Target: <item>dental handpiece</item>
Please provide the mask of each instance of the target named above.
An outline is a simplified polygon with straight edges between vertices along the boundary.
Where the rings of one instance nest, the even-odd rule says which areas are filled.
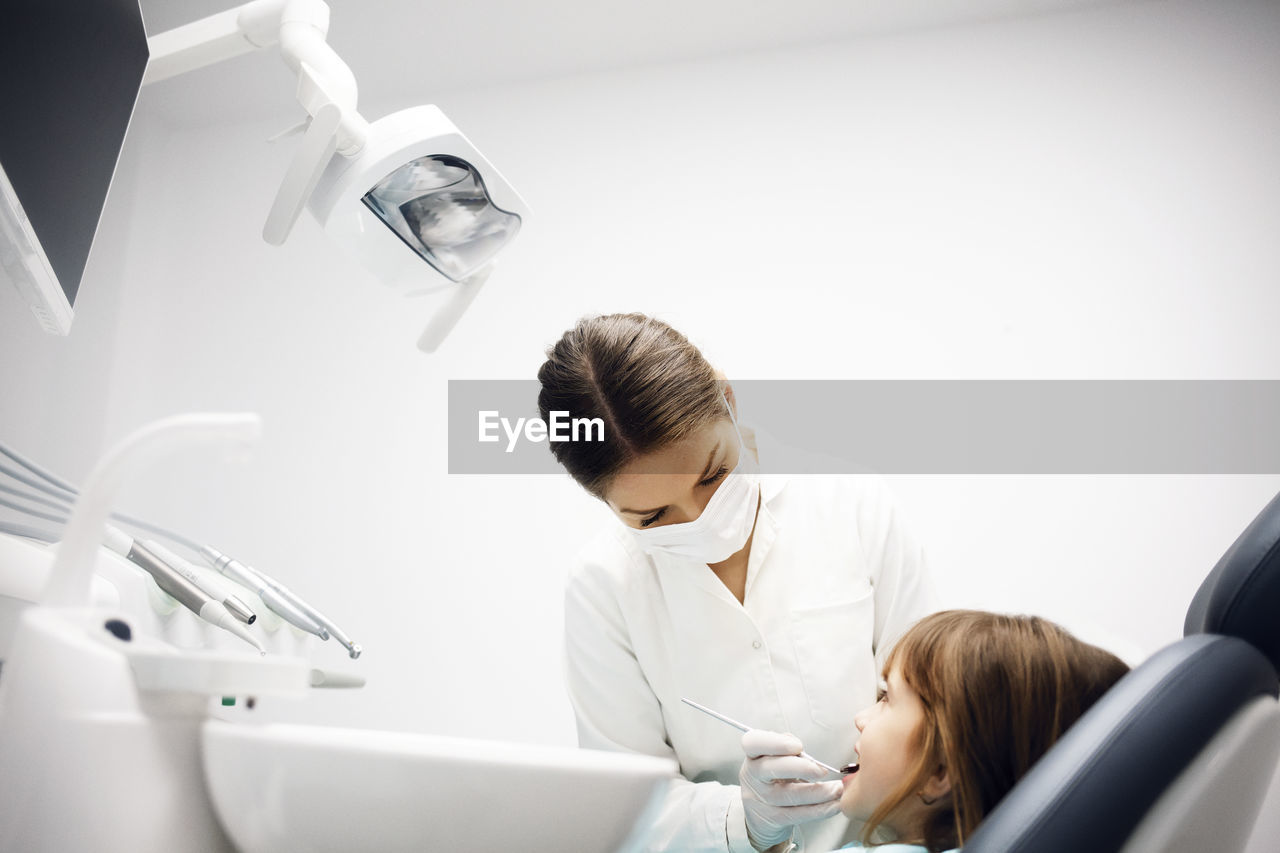
[[[329,639],[329,632],[322,626],[292,603],[272,586],[255,570],[212,548],[205,546],[200,549],[201,556],[215,569],[225,576],[255,592],[266,607],[290,624],[323,640]]]
[[[362,648],[359,644],[355,643],[330,619],[293,593],[286,587],[268,576],[262,575],[263,580],[282,594],[290,599],[292,603],[326,629],[340,644],[346,648],[351,659],[358,659],[362,652]]]
[[[267,651],[248,629],[236,619],[222,603],[208,595],[190,580],[179,573],[140,543],[133,541],[125,556],[133,563],[149,573],[159,587],[202,619],[235,635],[256,648],[263,656]]]
[[[240,569],[258,580],[285,600],[294,608],[316,623],[325,632],[346,648],[350,657],[357,660],[363,649],[351,640],[337,625],[282,584],[254,568],[233,560],[210,547],[205,546],[201,548],[201,555],[207,560],[213,561],[214,565],[235,563]]]
[[[745,733],[752,729],[748,726],[687,698],[682,697],[681,701],[690,706],[712,717]],[[815,758],[803,750],[798,756],[808,759],[831,773],[838,775],[848,775],[845,772]]]
[[[220,591],[201,576],[189,562],[157,542],[148,539],[141,542],[144,547],[166,562],[169,566],[192,582],[209,596],[215,598],[220,597]],[[222,597],[222,603],[235,617],[246,624],[255,624],[256,614],[243,601],[232,593]]]

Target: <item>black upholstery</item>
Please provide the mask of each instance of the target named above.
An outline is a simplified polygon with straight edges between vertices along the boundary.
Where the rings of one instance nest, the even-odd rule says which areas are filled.
[[[1267,655],[1274,666],[1280,669],[1280,495],[1276,495],[1225,553],[1199,588],[1188,611],[1184,625],[1185,635],[1204,633],[1219,634],[1243,638]]]
[[[1185,638],[1160,651],[1117,683],[1055,746],[986,818],[976,833],[964,845],[965,853],[1070,853],[1118,851],[1165,789],[1237,711],[1259,695],[1277,695],[1277,673],[1267,658],[1247,642],[1233,637],[1199,635]]]
[[[991,813],[964,846],[965,853],[1067,853],[1119,851],[1168,788],[1234,716],[1259,696],[1277,696],[1280,665],[1280,494],[1267,505],[1224,554],[1197,591],[1186,616],[1183,639],[1162,650],[1122,679],[1046,754]]]

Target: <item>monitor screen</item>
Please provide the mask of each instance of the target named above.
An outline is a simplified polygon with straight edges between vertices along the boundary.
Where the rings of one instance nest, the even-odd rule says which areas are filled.
[[[71,314],[147,64],[147,38],[137,0],[7,0],[0,29],[0,260],[45,326],[69,326]],[[50,328],[65,333],[69,328]]]

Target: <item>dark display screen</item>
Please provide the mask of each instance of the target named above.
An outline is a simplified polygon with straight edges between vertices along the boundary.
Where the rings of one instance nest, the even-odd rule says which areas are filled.
[[[6,0],[0,19],[0,160],[70,304],[74,303],[146,67],[149,51],[138,0]]]

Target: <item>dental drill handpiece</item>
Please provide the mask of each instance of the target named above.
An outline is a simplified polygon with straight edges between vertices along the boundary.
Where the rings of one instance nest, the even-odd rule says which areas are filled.
[[[218,600],[208,595],[195,584],[170,566],[140,543],[133,540],[125,555],[128,560],[149,573],[161,589],[204,620],[233,634],[256,648],[262,655],[266,655],[266,650],[253,634]]]
[[[359,644],[355,643],[331,620],[277,581],[264,575],[263,578],[268,584],[287,597],[299,608],[327,630],[340,644],[346,648],[351,659],[358,659],[362,652],[362,648]]]
[[[349,656],[356,660],[362,652],[360,645],[353,642],[337,625],[282,584],[265,574],[247,565],[233,561],[243,571],[256,578],[282,597],[291,605],[311,619],[324,631],[347,649]],[[225,556],[206,546],[202,551],[207,560],[211,555]]]
[[[220,596],[220,591],[199,575],[195,567],[186,560],[156,541],[148,539],[140,542],[144,547],[163,560],[173,569],[199,587],[208,595],[215,598]],[[256,621],[256,614],[239,598],[231,593],[221,598],[222,602],[229,612],[243,623],[251,625]]]
[[[329,639],[328,631],[300,609],[296,607],[253,569],[207,546],[202,546],[199,552],[209,565],[225,576],[255,592],[266,607],[290,624],[323,640]]]

